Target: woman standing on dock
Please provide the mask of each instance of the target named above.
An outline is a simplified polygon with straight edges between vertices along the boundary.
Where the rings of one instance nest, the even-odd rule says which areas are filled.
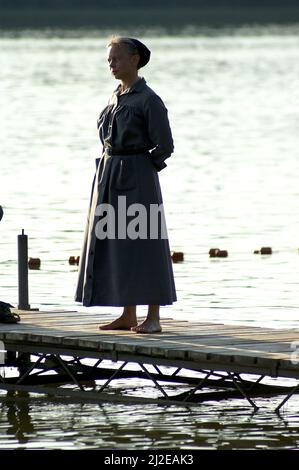
[[[173,151],[173,141],[165,105],[152,89],[148,87],[144,78],[138,76],[138,70],[149,62],[151,51],[138,39],[114,37],[108,45],[108,62],[111,73],[120,83],[98,119],[98,129],[103,148],[102,157],[96,160],[97,167],[93,183],[88,217],[80,260],[78,281],[75,299],[85,306],[122,306],[123,310],[121,316],[109,324],[100,326],[100,330],[117,329],[130,329],[138,333],[153,333],[161,331],[159,310],[161,305],[169,305],[177,300],[160,184],[157,172],[167,167],[165,161]],[[148,305],[148,312],[145,321],[137,325],[136,305]]]

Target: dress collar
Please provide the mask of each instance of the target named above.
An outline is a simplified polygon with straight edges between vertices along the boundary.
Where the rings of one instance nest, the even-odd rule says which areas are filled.
[[[138,92],[142,90],[146,84],[146,80],[142,77],[139,77],[133,85],[124,92],[124,93],[120,95],[120,91],[121,85],[120,83],[116,89],[115,89],[114,93],[119,96],[124,96],[122,95],[128,94],[134,92]]]

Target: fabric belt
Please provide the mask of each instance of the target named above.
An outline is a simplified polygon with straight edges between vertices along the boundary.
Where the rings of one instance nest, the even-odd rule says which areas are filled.
[[[133,155],[137,154],[148,153],[150,149],[146,148],[141,149],[123,150],[117,150],[110,147],[106,147],[105,146],[104,151],[107,155],[112,155],[110,156],[117,155],[124,156],[129,155]]]

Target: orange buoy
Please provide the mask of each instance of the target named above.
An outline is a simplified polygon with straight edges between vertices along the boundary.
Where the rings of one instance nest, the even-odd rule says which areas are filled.
[[[218,248],[211,248],[209,251],[210,258],[211,257],[227,257],[228,255],[228,251],[226,250],[221,250]]]
[[[226,250],[220,250],[218,251],[216,256],[219,257],[223,258],[228,257],[228,251]]]
[[[211,257],[217,257],[217,255],[220,250],[219,248],[211,248],[209,251],[210,258]]]
[[[28,261],[28,265],[29,269],[39,269],[41,264],[41,260],[38,258],[32,258],[30,257]]]
[[[184,253],[182,252],[177,252],[173,251],[172,253],[171,251],[171,256],[172,260],[174,263],[181,262],[184,260]]]
[[[70,256],[69,259],[69,264],[72,265],[76,264],[76,260],[75,256]]]
[[[270,247],[262,247],[260,251],[261,254],[264,255],[268,255],[272,254],[272,248]]]

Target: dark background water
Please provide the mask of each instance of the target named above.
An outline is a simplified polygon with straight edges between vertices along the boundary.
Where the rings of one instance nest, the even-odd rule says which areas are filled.
[[[282,2],[278,0],[166,0],[162,2],[158,0],[65,0],[0,0],[0,28],[41,27],[84,27],[103,28],[113,26],[121,27],[126,26],[139,30],[143,27],[159,27],[174,32],[187,26],[220,27],[230,25],[278,23],[283,24],[293,23],[299,19],[299,6],[297,0],[286,0]]]

